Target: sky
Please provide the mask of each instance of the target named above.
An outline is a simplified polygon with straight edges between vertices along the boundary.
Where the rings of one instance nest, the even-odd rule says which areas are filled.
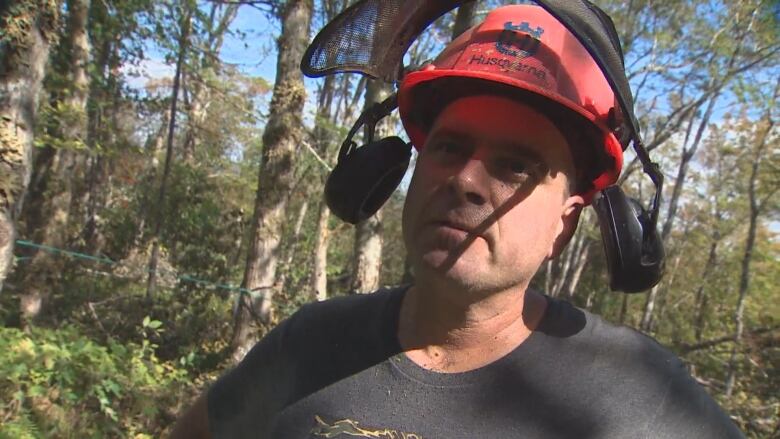
[[[244,73],[250,76],[262,77],[273,84],[276,68],[276,52],[274,46],[274,42],[280,31],[280,27],[277,21],[269,21],[267,15],[254,8],[247,6],[242,6],[230,28],[232,32],[226,36],[220,57],[224,63],[236,65]],[[137,66],[140,73],[138,77],[128,76],[128,85],[140,91],[146,84],[150,80],[173,76],[175,71],[175,64],[165,62],[163,53],[160,48],[148,44],[145,49],[146,58]],[[240,31],[246,34],[246,38],[239,38],[234,32]]]

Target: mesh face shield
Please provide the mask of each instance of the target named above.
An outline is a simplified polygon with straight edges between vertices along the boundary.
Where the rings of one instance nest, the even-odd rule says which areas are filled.
[[[461,4],[461,1],[435,0],[365,0],[357,3],[344,11],[319,32],[304,55],[301,65],[302,72],[311,78],[339,72],[356,72],[389,82],[394,82],[399,79],[402,73],[402,59],[407,50],[425,28],[436,19]]]

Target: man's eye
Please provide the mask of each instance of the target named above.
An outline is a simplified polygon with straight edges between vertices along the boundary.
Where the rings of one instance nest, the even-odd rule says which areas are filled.
[[[431,153],[442,163],[448,163],[452,164],[459,163],[469,157],[471,153],[470,149],[461,142],[450,139],[442,139],[430,145]]]
[[[522,183],[533,177],[536,177],[537,167],[534,163],[526,159],[511,157],[503,157],[496,160],[495,165],[494,165],[499,172],[500,178],[509,182]]]
[[[512,158],[501,158],[500,161],[500,167],[506,172],[510,174],[527,176],[533,171],[533,165],[524,159]]]
[[[464,150],[463,146],[454,141],[448,140],[443,140],[438,142],[434,146],[434,151],[447,154],[461,154]]]
[[[505,168],[510,172],[517,174],[526,174],[529,170],[529,166],[525,161],[508,159],[505,164]]]

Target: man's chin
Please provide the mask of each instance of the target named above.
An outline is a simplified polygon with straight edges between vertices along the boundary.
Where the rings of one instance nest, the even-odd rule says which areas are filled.
[[[487,262],[477,260],[477,258],[468,251],[464,252],[456,252],[446,249],[431,249],[423,254],[421,258],[423,264],[438,272],[443,273],[468,270],[473,271],[478,267],[482,266]]]
[[[438,250],[429,252],[422,256],[421,266],[416,272],[422,276],[430,276],[453,284],[471,287],[485,280],[485,274],[478,269],[486,266],[487,261],[476,261],[466,255],[461,255],[454,257],[447,251]]]
[[[477,298],[489,296],[495,292],[504,291],[522,285],[527,285],[527,279],[518,276],[498,277],[491,270],[492,266],[487,258],[478,258],[479,255],[465,254],[450,260],[450,252],[440,251],[430,251],[422,255],[414,267],[414,275],[418,282],[425,284],[439,285],[448,289],[461,291]]]

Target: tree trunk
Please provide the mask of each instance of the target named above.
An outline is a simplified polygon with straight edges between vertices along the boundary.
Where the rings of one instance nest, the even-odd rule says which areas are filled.
[[[549,260],[545,263],[544,292],[552,297],[565,296],[568,300],[573,296],[582,273],[588,261],[590,242],[588,235],[591,226],[588,214],[585,211],[580,221],[580,225],[576,233],[562,254],[554,260]]]
[[[725,389],[726,396],[731,398],[735,386],[738,366],[737,357],[741,347],[744,329],[744,322],[743,318],[745,302],[750,285],[750,269],[756,237],[758,218],[766,201],[759,202],[757,190],[759,170],[763,157],[764,150],[775,123],[771,113],[774,108],[772,104],[776,103],[780,88],[780,79],[777,79],[775,91],[765,118],[767,126],[755,150],[751,166],[751,171],[748,183],[749,209],[749,221],[748,232],[745,244],[745,248],[741,264],[741,272],[739,286],[739,295],[734,314],[735,330],[733,336],[733,344],[728,366],[728,372]]]
[[[0,28],[6,30],[5,43],[0,45],[0,146],[0,200],[0,291],[11,267],[16,233],[15,225],[29,181],[34,128],[38,97],[41,87],[50,46],[56,38],[56,34],[59,6],[56,2],[30,2],[29,8],[11,8],[8,3],[0,7]],[[28,23],[18,34],[7,32],[9,22]]]
[[[105,185],[101,184],[110,179],[108,168],[109,164],[107,158],[102,155],[96,155],[90,158],[89,165],[84,204],[86,205],[86,216],[81,234],[83,238],[85,252],[89,254],[98,254],[102,251],[105,244],[105,238],[102,231],[102,222],[99,213],[101,209],[105,208],[107,203],[111,198],[111,190],[114,186],[109,182]]]
[[[113,162],[110,155],[99,150],[98,145],[116,145],[120,124],[119,119],[122,101],[122,86],[119,79],[122,60],[120,52],[121,44],[120,38],[110,38],[102,48],[107,52],[100,56],[104,59],[100,65],[106,88],[91,86],[88,104],[87,148],[90,152],[89,162],[82,187],[76,187],[71,216],[81,215],[84,219],[81,235],[86,253],[95,254],[100,252],[105,242],[100,214],[111,198],[112,185],[111,180]],[[89,111],[90,103],[98,107],[104,95],[104,102],[111,103],[104,109]],[[108,125],[101,128],[99,124]]]
[[[643,314],[640,323],[640,330],[645,332],[649,332],[653,314],[656,304],[659,291],[661,287],[660,283],[652,288],[646,299],[645,304],[643,310]]]
[[[106,74],[107,89],[110,93],[105,102],[109,102],[110,106],[104,110],[88,113],[88,126],[87,147],[90,152],[87,168],[81,187],[77,187],[71,216],[80,215],[83,219],[83,226],[81,230],[81,239],[84,244],[84,251],[90,254],[98,254],[105,244],[104,225],[101,215],[110,205],[113,191],[116,186],[112,182],[117,161],[113,160],[112,155],[101,151],[100,145],[115,146],[119,140],[120,120],[123,100],[121,84],[119,80],[120,52],[121,42],[113,41]],[[90,94],[92,100],[98,105],[101,93],[97,87],[91,87]],[[105,113],[106,123],[100,113]]]
[[[38,230],[28,229],[28,234],[39,243],[55,248],[63,248],[69,239],[72,219],[70,215],[74,194],[73,187],[83,166],[83,157],[76,151],[69,149],[58,149],[51,165],[37,170],[48,174],[35,176],[38,183],[46,187],[45,191],[35,195],[42,195],[46,198],[35,203],[42,207],[32,225]],[[52,134],[63,141],[83,143],[86,136],[86,107],[89,78],[87,71],[89,60],[90,45],[87,33],[87,20],[90,0],[68,0],[68,15],[65,39],[61,41],[61,48],[69,60],[64,72],[68,79],[68,88],[61,103],[73,115],[65,124],[59,124],[52,129]],[[27,324],[37,317],[51,294],[51,289],[62,271],[65,260],[46,251],[37,251],[28,265],[23,283],[26,290],[22,298],[21,309],[24,320]],[[61,94],[62,90],[57,90],[52,94]]]
[[[369,293],[375,290],[379,287],[379,277],[381,269],[382,239],[382,212],[381,209],[375,215],[358,224],[355,231],[355,246],[353,264],[353,272],[350,293]]]
[[[173,151],[173,146],[176,122],[178,96],[183,66],[188,48],[191,19],[191,11],[187,10],[181,22],[179,48],[172,92],[165,160],[164,167],[157,199],[157,209],[155,227],[152,237],[152,248],[148,268],[146,297],[147,302],[153,300],[155,294],[159,256],[160,234],[164,217],[164,204]]]
[[[554,262],[552,259],[548,259],[545,263],[545,268],[544,287],[545,293],[550,295],[553,287],[553,268]]]
[[[272,319],[272,288],[275,284],[279,244],[289,192],[294,184],[294,159],[302,138],[302,113],[306,93],[299,64],[307,45],[313,6],[311,0],[289,0],[281,12],[282,32],[278,42],[277,72],[269,117],[263,137],[264,148],[259,173],[258,186],[246,267],[242,286],[252,293],[239,295],[234,322],[234,331],[231,343],[234,361],[240,361],[254,344],[257,338],[257,332],[252,325],[254,318],[267,325]]]
[[[31,180],[22,214],[25,227],[25,236],[37,242],[46,243],[46,235],[63,235],[62,225],[68,213],[57,215],[58,205],[70,204],[70,186],[73,180],[72,173],[76,153],[68,149],[58,149],[48,143],[35,151]],[[87,66],[89,59],[89,42],[86,29],[88,8],[83,2],[71,0],[68,4],[67,30],[64,37],[56,51],[62,52],[61,58],[69,59],[69,63],[58,63],[54,68],[57,74],[67,78],[67,87],[61,86],[51,90],[50,105],[54,108],[66,108],[73,113],[84,113],[86,108],[86,90],[89,85]],[[64,125],[58,123],[48,129],[49,135],[58,139],[79,141],[84,135],[83,125],[79,123]],[[56,247],[58,243],[47,243]]]
[[[307,212],[308,212],[309,203],[308,197],[302,201],[299,207],[294,228],[292,234],[289,238],[289,242],[285,252],[286,254],[283,260],[281,271],[278,280],[274,283],[281,289],[286,288],[287,282],[294,259],[300,245],[300,235]]]
[[[737,366],[737,358],[741,345],[744,329],[744,322],[743,317],[745,304],[745,300],[749,288],[750,274],[750,267],[756,235],[758,213],[759,213],[756,202],[755,185],[755,179],[757,172],[758,164],[758,160],[755,161],[751,177],[749,190],[750,208],[749,227],[742,260],[738,299],[734,314],[735,330],[733,336],[733,344],[728,366],[728,373],[726,381],[725,393],[727,397],[731,397],[736,382]]]
[[[350,293],[367,293],[376,290],[379,286],[379,281],[382,259],[382,213],[381,208],[375,215],[363,221],[356,226],[352,276]],[[378,80],[370,81],[366,90],[365,104],[364,108],[367,108],[375,103],[384,100],[391,92],[390,86]],[[379,139],[388,134],[386,124],[379,123],[374,138]]]
[[[454,40],[464,32],[473,26],[477,5],[476,1],[463,2],[463,3],[458,9],[452,33],[452,40]]]
[[[35,158],[31,183],[23,215],[25,219],[27,236],[34,240],[54,246],[59,246],[60,242],[46,242],[46,236],[56,236],[58,241],[64,241],[65,226],[68,222],[68,207],[71,203],[71,190],[78,161],[78,153],[70,149],[58,149],[47,144],[35,154]],[[86,106],[88,90],[90,84],[88,70],[90,46],[87,30],[87,24],[90,0],[67,0],[68,14],[66,31],[58,49],[61,58],[68,59],[67,63],[58,63],[55,67],[56,73],[68,79],[66,84],[51,91],[53,107],[66,108],[69,114],[66,124],[59,123],[50,129],[50,135],[64,141],[83,143],[86,136]]]
[[[94,51],[93,76],[99,80],[91,81],[87,100],[86,147],[90,154],[88,169],[82,185],[75,188],[72,206],[72,215],[80,214],[81,206],[86,206],[81,236],[86,254],[96,254],[100,249],[104,240],[102,236],[98,212],[105,207],[107,198],[104,194],[111,189],[108,183],[107,160],[99,150],[98,145],[111,145],[117,124],[105,129],[106,122],[116,122],[117,104],[121,99],[120,85],[116,78],[118,74],[120,60],[119,53],[120,42],[118,36],[106,35],[98,30],[110,25],[111,18],[106,2],[91,2],[89,32],[102,40],[93,42]]]
[[[657,329],[657,322],[663,321],[664,315],[670,294],[675,291],[675,282],[683,255],[681,250],[675,257],[671,270],[668,273],[668,279],[666,283],[666,288],[663,289],[659,295],[657,313],[652,317],[648,326],[648,332],[655,332]],[[678,333],[672,334],[672,338],[676,340],[678,337]],[[689,232],[686,228],[685,235]]]
[[[22,227],[19,231],[24,236],[35,241],[40,241],[36,234],[44,228],[46,216],[44,213],[45,207],[45,199],[50,185],[50,181],[56,167],[57,151],[55,148],[48,144],[36,149],[33,153],[33,161],[30,181],[24,201],[24,208],[21,213],[21,217],[23,222]]]
[[[579,256],[575,264],[574,268],[574,272],[568,284],[566,292],[566,298],[571,300],[575,294],[581,275],[584,270],[585,266],[587,265],[589,253],[591,245],[589,243],[584,245],[584,248],[580,252]]]
[[[72,89],[66,101],[67,106],[75,109],[84,116],[79,118],[80,123],[63,127],[66,138],[84,141],[86,137],[86,105],[90,83],[88,70],[89,58],[91,46],[88,36],[87,27],[88,16],[90,5],[90,0],[68,0],[68,20],[67,35],[70,52],[70,84]]]
[[[166,142],[166,134],[169,128],[170,112],[162,112],[160,125],[157,130],[147,137],[144,147],[144,152],[149,161],[145,165],[145,167],[151,175],[155,174],[159,165],[158,155],[164,150]],[[145,248],[145,235],[146,224],[150,214],[150,208],[152,204],[150,195],[146,193],[142,193],[137,214],[138,221],[132,238],[131,251],[137,251],[142,252],[142,247]]]
[[[682,192],[682,188],[685,181],[690,162],[697,151],[702,139],[704,132],[708,125],[720,93],[716,92],[709,100],[706,110],[699,123],[694,139],[690,146],[683,145],[680,162],[678,168],[678,173],[673,188],[673,193],[669,203],[669,207],[665,221],[662,228],[662,240],[667,241],[672,229],[677,210],[677,206]]]
[[[699,123],[695,137],[690,146],[682,144],[682,151],[677,174],[673,188],[665,221],[662,227],[661,238],[663,242],[668,242],[668,238],[671,232],[676,215],[678,203],[681,195],[683,186],[686,180],[687,173],[690,163],[696,152],[701,141],[704,131],[708,124],[720,93],[715,93],[709,100],[706,110]],[[661,286],[660,284],[653,287],[647,297],[643,311],[642,319],[640,325],[642,331],[648,332],[653,318],[653,314]]]
[[[695,310],[696,315],[694,324],[695,338],[697,342],[701,341],[703,331],[704,331],[705,322],[704,317],[706,313],[707,297],[705,287],[711,273],[716,264],[717,258],[717,250],[720,239],[718,232],[713,232],[713,239],[711,243],[707,261],[704,268],[700,283],[695,295]]]
[[[330,218],[330,211],[321,193],[326,180],[324,175],[319,181],[316,190],[320,191],[319,199],[321,200],[319,204],[315,234],[315,247],[313,253],[312,270],[310,284],[311,295],[319,301],[326,300],[328,296],[327,287],[327,255],[330,236],[329,222]],[[337,124],[333,117],[334,111],[333,107],[336,91],[336,76],[330,75],[324,79],[318,95],[318,107],[314,130],[315,150],[330,165],[335,159],[336,133],[333,127]],[[326,2],[326,18],[330,20],[337,11],[333,2]],[[341,81],[345,85],[340,88],[340,94],[344,97],[348,95],[348,82]],[[344,79],[348,79],[348,75],[344,75]]]
[[[318,301],[322,301],[327,299],[327,258],[328,244],[330,236],[330,231],[328,226],[330,217],[330,211],[323,199],[320,204],[316,233],[316,239],[314,255],[314,264],[312,278],[312,286],[315,296]]]
[[[585,242],[587,238],[586,228],[583,220],[573,240],[567,247],[561,257],[551,263],[554,269],[549,275],[554,278],[552,282],[551,290],[546,291],[553,297],[559,297],[564,290],[568,291],[574,287],[568,287],[572,282],[579,268],[584,267],[585,261],[583,257],[587,258],[587,247]]]
[[[628,298],[629,298],[628,294],[622,294],[622,299],[620,312],[618,320],[621,325],[625,324],[625,320],[627,315],[628,307]]]

